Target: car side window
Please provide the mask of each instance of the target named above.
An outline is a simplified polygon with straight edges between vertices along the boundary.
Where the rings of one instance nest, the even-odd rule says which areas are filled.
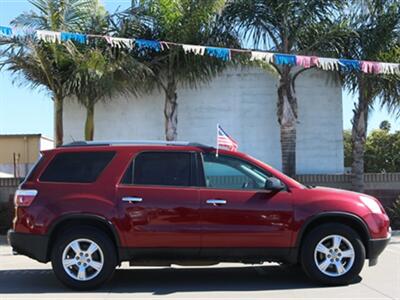
[[[138,154],[134,159],[132,163],[128,168],[123,177],[122,182],[124,184],[153,185],[172,186],[192,186],[192,154],[184,152],[144,152]]]
[[[203,164],[206,186],[210,188],[227,189],[251,190],[252,189],[264,189],[267,179],[272,176],[264,171],[242,160],[227,156],[220,155],[217,157],[212,153],[205,153],[203,156]]]
[[[96,152],[94,151],[86,151],[84,152],[72,152],[60,153],[55,156],[41,176],[39,180],[43,182],[54,182],[77,183],[91,183],[96,181],[98,177],[115,155],[115,152],[107,151]]]

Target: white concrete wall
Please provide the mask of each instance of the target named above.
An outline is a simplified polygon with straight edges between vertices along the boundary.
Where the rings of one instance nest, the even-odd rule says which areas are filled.
[[[239,150],[250,154],[277,168],[281,168],[280,135],[276,114],[276,92],[277,78],[256,68],[229,69],[222,75],[214,79],[212,83],[202,86],[196,90],[181,87],[178,92],[179,109],[178,118],[178,140],[193,141],[215,145],[216,135],[216,124],[218,123],[239,142]],[[297,169],[299,174],[326,173],[343,173],[342,110],[341,87],[327,83],[327,73],[320,71],[304,72],[298,79],[297,88],[299,103],[299,116],[297,150]],[[163,111],[164,99],[162,94],[155,92],[153,94],[135,98],[115,98],[112,103],[99,103],[95,110],[95,140],[139,139],[164,140],[164,128]],[[64,134],[65,142],[83,139],[85,109],[72,100],[65,103],[64,114]]]
[[[55,148],[54,147],[54,142],[53,140],[42,136],[40,140],[40,150],[43,151],[47,150]]]

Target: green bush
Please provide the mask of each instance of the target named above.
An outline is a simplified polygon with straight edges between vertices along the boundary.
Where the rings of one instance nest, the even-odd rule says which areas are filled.
[[[390,125],[384,124],[380,126],[385,129],[377,129],[370,132],[367,138],[365,146],[365,154],[364,158],[365,166],[365,172],[374,173],[380,173],[384,172],[388,173],[393,172],[400,172],[400,130],[392,133],[387,130],[388,126]],[[343,132],[344,146],[344,159],[345,167],[351,167],[353,158],[352,153],[351,130],[346,130]]]
[[[10,229],[12,226],[12,221],[14,214],[14,208],[12,199],[11,195],[10,198],[8,202],[0,202],[0,234],[5,234],[9,228]]]
[[[397,230],[400,229],[400,194],[399,196],[395,202],[393,203],[392,207],[388,208],[388,212],[391,222],[391,226],[392,228]]]

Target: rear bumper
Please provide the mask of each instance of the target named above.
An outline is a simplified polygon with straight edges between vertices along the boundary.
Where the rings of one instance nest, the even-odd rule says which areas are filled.
[[[384,250],[388,244],[390,240],[390,233],[387,238],[379,239],[373,239],[369,240],[368,245],[368,252],[369,266],[373,266],[377,264],[378,257]]]
[[[25,255],[31,258],[43,263],[48,262],[48,235],[38,235],[22,233],[15,232],[14,230],[9,230],[7,236],[9,245],[13,248],[13,250],[19,254]]]

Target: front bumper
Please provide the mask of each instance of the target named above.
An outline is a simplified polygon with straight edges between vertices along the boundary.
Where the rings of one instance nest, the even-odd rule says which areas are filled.
[[[9,245],[14,249],[12,250],[20,254],[25,255],[40,262],[44,263],[49,261],[48,256],[48,235],[41,235],[22,233],[15,232],[14,230],[9,230],[7,236]]]
[[[378,257],[384,250],[388,244],[390,240],[391,236],[390,232],[387,238],[379,239],[370,239],[368,243],[368,253],[367,251],[369,262],[369,266],[373,266],[377,264]]]

